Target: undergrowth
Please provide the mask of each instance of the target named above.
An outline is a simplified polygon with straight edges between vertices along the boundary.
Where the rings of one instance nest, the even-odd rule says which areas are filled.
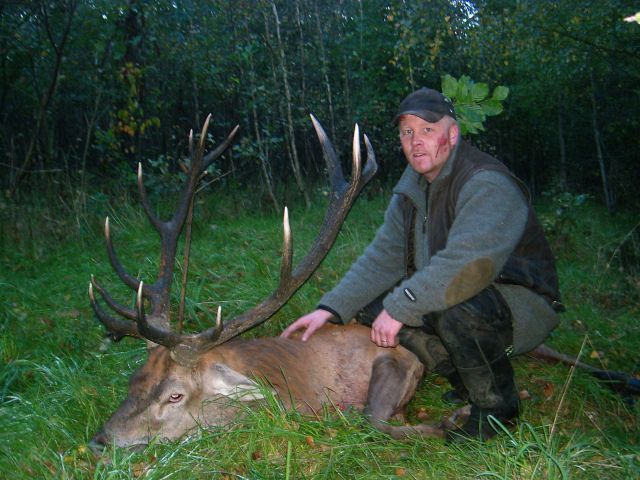
[[[522,357],[514,361],[518,385],[523,394],[523,413],[517,426],[485,444],[446,446],[439,440],[395,441],[370,427],[358,412],[342,412],[329,408],[313,419],[284,409],[273,396],[228,427],[198,430],[177,442],[151,444],[141,453],[112,448],[96,458],[86,444],[124,397],[130,373],[146,359],[144,345],[129,338],[115,344],[106,342],[88,304],[87,285],[92,273],[126,304],[132,301],[132,293],[120,285],[108,263],[101,231],[104,217],[109,214],[115,246],[129,272],[153,281],[158,263],[158,240],[133,196],[126,191],[117,197],[89,196],[60,205],[34,197],[20,204],[4,201],[0,207],[2,230],[0,262],[0,478],[256,478],[497,478],[501,479],[636,478],[640,475],[638,406],[629,404],[584,373]],[[611,215],[588,199],[577,201],[553,198],[543,200],[538,209],[556,254],[567,313],[547,343],[594,365],[633,373],[639,371],[640,248],[637,216],[624,212]],[[188,331],[210,327],[216,305],[222,305],[225,319],[254,306],[277,286],[281,241],[281,217],[261,207],[255,195],[246,200],[229,193],[201,195],[197,203],[187,299]],[[385,209],[388,193],[370,189],[357,201],[331,253],[309,283],[270,321],[246,334],[250,336],[276,335],[296,317],[312,309],[322,293],[333,286],[372,237]],[[410,406],[410,421],[438,421],[454,409],[439,398],[449,388],[442,378],[427,375]],[[290,212],[297,258],[303,254],[318,230],[326,199],[319,190],[310,209],[292,208]],[[181,253],[176,271],[175,300],[181,271]],[[558,210],[558,201],[571,207]],[[72,206],[83,205],[80,214]]]

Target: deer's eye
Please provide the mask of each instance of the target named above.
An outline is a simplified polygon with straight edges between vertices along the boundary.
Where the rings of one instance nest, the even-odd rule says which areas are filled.
[[[181,401],[183,399],[184,395],[179,393],[174,393],[169,396],[169,402],[172,403],[177,403]]]

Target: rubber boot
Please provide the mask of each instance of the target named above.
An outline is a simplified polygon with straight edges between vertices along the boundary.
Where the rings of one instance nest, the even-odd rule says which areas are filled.
[[[493,416],[501,422],[508,422],[518,416],[518,396],[511,364],[505,352],[512,343],[512,320],[511,313],[503,298],[494,287],[489,287],[474,297],[443,312],[437,320],[435,327],[437,333],[449,354],[452,364],[461,382],[468,392],[471,409],[471,415],[462,427],[450,431],[448,435],[449,441],[458,441],[471,438],[484,441],[498,433],[489,422],[488,417]],[[452,376],[453,384],[458,380]]]
[[[471,439],[483,441],[494,436],[500,431],[496,421],[509,426],[519,415],[519,396],[515,385],[513,371],[508,356],[504,355],[499,359],[493,362],[489,368],[485,366],[459,370],[461,378],[468,389],[471,402],[471,414],[463,426],[447,432],[447,441],[457,443],[465,442]],[[490,420],[490,415],[495,420]]]
[[[469,393],[457,371],[456,371],[445,376],[453,388],[443,394],[441,398],[444,402],[456,405],[461,405],[467,403],[469,399]]]

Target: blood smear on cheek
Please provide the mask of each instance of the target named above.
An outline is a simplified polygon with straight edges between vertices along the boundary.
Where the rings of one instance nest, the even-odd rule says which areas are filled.
[[[441,147],[446,145],[447,141],[445,136],[444,135],[440,137],[438,141],[438,146],[435,157],[436,156],[437,157],[439,153]]]

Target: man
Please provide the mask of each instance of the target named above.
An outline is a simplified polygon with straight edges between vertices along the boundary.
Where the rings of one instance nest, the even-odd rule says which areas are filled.
[[[296,330],[305,330],[301,339],[305,341],[328,321],[348,321],[355,316],[360,322],[371,325],[371,340],[380,347],[393,348],[400,343],[414,352],[425,365],[426,369],[447,377],[454,388],[453,397],[471,402],[471,415],[463,426],[447,433],[449,441],[491,438],[496,432],[488,418],[492,416],[502,422],[509,422],[519,415],[519,398],[509,357],[530,350],[542,342],[557,323],[556,311],[560,308],[557,276],[553,256],[532,208],[526,187],[499,161],[481,152],[461,139],[455,113],[451,101],[435,90],[422,88],[407,96],[400,105],[394,122],[398,125],[402,149],[408,165],[395,188],[382,225],[371,243],[334,289],[322,298],[317,310],[296,320],[281,335],[286,337]]]

